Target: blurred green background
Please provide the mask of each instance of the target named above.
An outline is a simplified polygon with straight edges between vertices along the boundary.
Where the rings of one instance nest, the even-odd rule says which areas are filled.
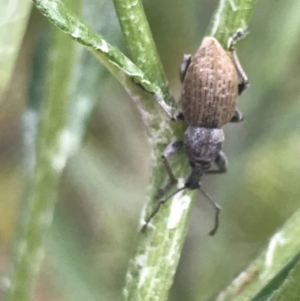
[[[239,98],[239,107],[246,118],[242,124],[231,124],[225,127],[226,140],[224,149],[230,162],[228,174],[203,179],[203,186],[222,207],[221,226],[216,236],[212,238],[207,235],[213,224],[214,212],[208,203],[199,196],[194,209],[189,231],[169,300],[208,301],[223,288],[258,254],[270,237],[298,207],[300,192],[300,103],[300,4],[298,0],[279,1],[265,0],[257,3],[249,29],[251,34],[237,45],[237,49],[241,62],[249,77],[251,87]],[[127,264],[135,249],[135,237],[149,177],[150,151],[146,133],[139,112],[122,87],[85,49],[86,60],[94,61],[94,71],[89,70],[85,75],[88,81],[90,72],[98,73],[99,80],[94,86],[96,106],[88,126],[88,131],[81,148],[68,163],[59,187],[58,202],[52,227],[47,244],[47,252],[35,293],[36,300],[121,300]],[[22,133],[23,129],[24,112],[36,89],[34,80],[41,71],[47,56],[47,48],[42,42],[52,26],[33,8],[10,83],[1,91],[0,114],[0,277],[4,275],[8,264],[12,242],[15,237],[16,222],[21,209],[26,187]],[[173,95],[178,101],[180,96],[179,67],[183,53],[194,53],[201,41],[218,1],[208,0],[153,0],[144,2],[145,8],[159,53],[168,77]],[[101,1],[103,9],[96,13],[100,21],[97,30],[107,40],[128,54],[111,1]],[[89,24],[89,15],[86,11],[84,20]],[[5,284],[2,280],[0,289],[4,289]]]

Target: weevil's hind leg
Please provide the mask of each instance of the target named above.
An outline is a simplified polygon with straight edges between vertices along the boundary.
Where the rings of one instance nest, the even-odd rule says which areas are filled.
[[[170,106],[167,105],[162,98],[160,98],[157,94],[153,93],[150,94],[152,94],[154,99],[163,110],[170,118],[171,120],[175,122],[179,122],[184,121],[184,117],[182,112],[180,112],[174,115],[175,114],[172,114]]]
[[[244,118],[240,110],[238,109],[236,109],[234,114],[231,119],[230,122],[234,123],[238,123],[243,121],[244,119]]]
[[[181,112],[174,115],[171,110],[171,107],[167,105],[163,99],[157,94],[151,91],[150,91],[139,82],[137,82],[133,77],[133,82],[145,91],[149,93],[153,96],[154,99],[162,109],[169,117],[171,120],[176,122],[184,120],[184,116]],[[183,81],[187,70],[190,64],[191,60],[191,55],[189,54],[185,54],[183,58],[183,61],[180,68],[180,75],[181,81]]]
[[[215,174],[226,173],[227,171],[228,161],[226,156],[224,152],[222,151],[220,151],[220,152],[216,159],[215,160],[215,164],[216,164],[218,169],[209,170],[204,174]]]
[[[139,82],[138,82],[134,79],[131,80],[144,91],[151,94],[154,99],[164,112],[168,115],[171,120],[176,122],[178,121],[182,121],[179,119],[177,119],[177,115],[173,115],[171,111],[171,107],[167,105],[162,97],[161,97],[157,94],[151,91],[150,91]]]
[[[191,56],[192,58],[191,54],[184,54],[182,64],[181,62],[180,71],[180,77],[182,83],[184,79],[188,68],[191,62]]]
[[[168,160],[171,157],[176,154],[183,145],[183,141],[176,141],[171,143],[166,147],[166,148],[162,156],[162,159],[165,166],[167,172],[169,176],[169,182],[163,186],[158,190],[158,196],[162,196],[163,195],[177,183],[177,180],[174,174],[170,164]]]
[[[179,112],[175,115],[176,121],[184,121],[185,120],[184,116],[182,112]]]
[[[172,121],[180,121],[177,119],[177,115],[174,115],[172,114],[170,106],[167,105],[164,100],[157,95],[157,94],[149,92],[153,95],[153,97],[154,99],[162,109],[169,117]]]
[[[248,78],[240,63],[234,45],[240,40],[245,37],[248,33],[247,31],[243,31],[242,29],[239,29],[233,37],[229,39],[228,48],[232,55],[234,63],[238,73],[241,80],[241,81],[238,86],[238,89],[239,95],[243,93],[247,88],[249,84]]]

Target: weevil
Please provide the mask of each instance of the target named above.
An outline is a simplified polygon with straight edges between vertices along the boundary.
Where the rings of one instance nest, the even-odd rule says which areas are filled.
[[[205,37],[194,56],[189,55],[185,55],[180,69],[181,73],[182,88],[181,101],[182,112],[175,116],[165,108],[163,108],[174,121],[185,120],[188,126],[182,141],[176,141],[169,144],[166,148],[162,156],[163,163],[169,176],[170,181],[159,190],[159,196],[164,195],[177,181],[170,164],[169,159],[178,152],[180,148],[184,147],[192,170],[185,182],[184,186],[178,189],[166,198],[159,201],[156,207],[146,220],[142,230],[145,230],[149,222],[159,210],[161,205],[177,193],[185,189],[199,189],[212,204],[216,208],[215,223],[214,228],[210,231],[210,235],[214,235],[218,229],[220,206],[210,198],[210,197],[201,187],[200,180],[204,174],[210,174],[223,173],[227,171],[227,159],[222,150],[224,139],[224,133],[222,127],[229,122],[241,122],[243,119],[241,112],[237,109],[237,97],[248,87],[248,79],[240,63],[234,47],[237,41],[243,38],[248,33],[239,29],[233,37],[228,42],[228,50],[231,54],[232,60],[215,37]],[[210,169],[214,162],[218,169]]]

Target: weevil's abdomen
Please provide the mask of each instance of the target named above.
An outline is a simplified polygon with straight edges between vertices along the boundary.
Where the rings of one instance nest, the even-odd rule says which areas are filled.
[[[211,128],[219,128],[229,122],[234,113],[237,104],[238,90],[238,77],[234,65],[226,52],[215,38],[211,37],[205,37],[200,47],[192,59],[185,76],[183,83],[181,102],[183,114],[185,119],[189,125]]]

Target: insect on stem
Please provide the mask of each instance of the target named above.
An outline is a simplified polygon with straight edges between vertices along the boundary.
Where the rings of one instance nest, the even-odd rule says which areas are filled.
[[[222,150],[224,138],[223,126],[230,122],[240,122],[244,119],[237,107],[237,98],[249,85],[248,78],[241,65],[235,50],[235,44],[247,35],[248,31],[239,28],[234,36],[228,41],[228,48],[224,49],[215,37],[204,37],[200,46],[194,55],[185,55],[180,69],[181,73],[182,88],[181,99],[181,112],[173,116],[172,109],[163,101],[160,91],[157,95],[154,91],[149,91],[166,114],[174,121],[184,120],[188,126],[181,140],[171,142],[166,148],[162,157],[165,168],[170,180],[158,190],[159,194],[164,193],[174,185],[177,181],[173,172],[169,159],[178,152],[179,148],[183,147],[191,167],[191,174],[186,178],[184,186],[158,202],[150,215],[145,221],[142,231],[146,229],[148,224],[163,204],[177,193],[185,189],[195,190],[199,189],[204,196],[215,208],[215,217],[214,226],[210,233],[211,237],[217,232],[219,225],[219,216],[221,208],[201,187],[200,181],[205,174],[220,174],[227,171],[227,159]],[[214,163],[217,169],[210,169]],[[138,83],[144,90],[146,89]]]

